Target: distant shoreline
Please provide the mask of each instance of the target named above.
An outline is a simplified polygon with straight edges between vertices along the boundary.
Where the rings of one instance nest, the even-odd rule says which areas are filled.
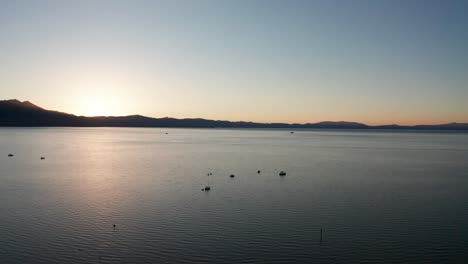
[[[302,129],[357,130],[421,130],[460,131],[468,131],[468,123],[453,123],[433,125],[424,125],[404,126],[395,124],[372,126],[357,122],[339,121],[326,121],[315,123],[296,124],[280,123],[261,123],[238,121],[210,120],[199,118],[193,118],[179,119],[166,117],[162,118],[152,118],[139,115],[119,116],[104,116],[92,117],[78,116],[66,113],[44,109],[27,101],[23,102],[14,99],[0,101],[0,127],[119,127],[175,128],[197,128],[238,129],[287,129],[291,130]]]
[[[243,128],[223,127],[137,127],[95,126],[90,127],[80,126],[0,126],[0,129],[87,129],[100,128],[105,129],[109,128],[118,129],[162,129],[179,129],[183,130],[187,129],[198,130],[245,130],[256,131],[254,130],[263,131],[267,130],[276,131],[296,132],[317,131],[340,132],[367,132],[390,133],[438,133],[461,134],[467,134],[468,130],[462,129],[457,130],[453,129],[412,129],[408,128],[394,129],[386,129],[364,128],[355,129],[339,128],[298,128],[294,129],[284,128],[251,128],[247,127]]]

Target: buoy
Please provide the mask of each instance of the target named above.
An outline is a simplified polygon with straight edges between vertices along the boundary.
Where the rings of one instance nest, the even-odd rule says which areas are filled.
[[[322,235],[323,231],[322,233],[322,228],[320,228],[320,243],[322,243]]]
[[[113,224],[113,228],[116,228],[116,224]]]
[[[259,174],[262,172],[259,170],[256,172]]]
[[[279,176],[286,176],[286,173],[283,171],[282,170],[279,174]]]
[[[289,133],[294,134],[294,132],[292,131]]]
[[[233,178],[236,176],[233,174],[231,174],[230,177]]]

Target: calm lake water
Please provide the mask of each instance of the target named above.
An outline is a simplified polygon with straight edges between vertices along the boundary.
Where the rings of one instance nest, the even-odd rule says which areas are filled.
[[[383,263],[468,263],[468,134],[435,132],[347,131],[303,130],[291,134],[286,130],[149,129],[145,128],[1,128],[0,136],[0,263]],[[208,193],[200,190],[206,185],[213,187]],[[288,173],[284,178],[277,175],[282,169]],[[320,228],[323,232],[320,242]]]

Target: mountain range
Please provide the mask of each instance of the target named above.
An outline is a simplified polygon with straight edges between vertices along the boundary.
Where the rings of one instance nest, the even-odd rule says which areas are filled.
[[[196,118],[179,119],[166,117],[162,118],[152,118],[139,115],[119,116],[102,116],[94,117],[78,116],[62,112],[47,110],[27,101],[22,102],[13,98],[12,100],[0,100],[0,126],[39,127],[173,127],[196,128],[288,128],[292,129],[301,128],[346,129],[388,129],[443,130],[468,130],[468,123],[454,123],[435,125],[418,125],[412,126],[386,125],[372,126],[355,122],[347,122],[343,121],[337,122],[327,121],[315,123],[296,124],[280,123],[273,123],[237,122]]]

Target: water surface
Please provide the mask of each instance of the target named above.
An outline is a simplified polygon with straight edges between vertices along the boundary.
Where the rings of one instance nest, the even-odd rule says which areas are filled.
[[[285,130],[148,129],[144,128],[1,128],[0,136],[0,263],[366,263],[462,263],[468,259],[468,134],[439,132],[346,131],[300,130],[292,134]],[[200,190],[209,184],[213,189],[207,193]],[[284,178],[277,175],[282,169],[288,173]],[[324,234],[320,243],[320,228]]]

